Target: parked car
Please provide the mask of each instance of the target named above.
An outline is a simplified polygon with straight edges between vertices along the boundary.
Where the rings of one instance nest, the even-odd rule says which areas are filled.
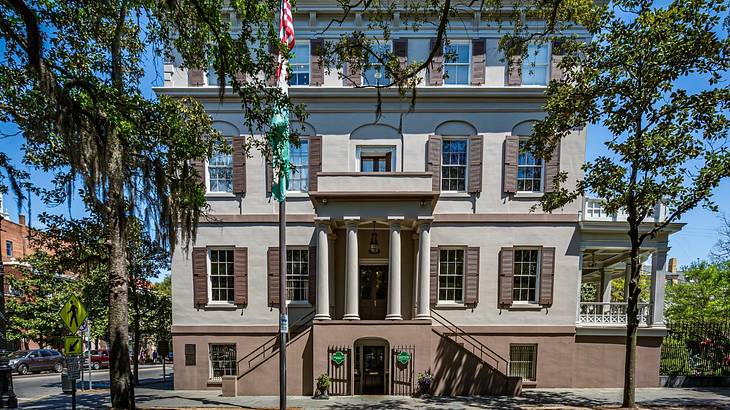
[[[50,349],[35,349],[33,350],[22,350],[14,352],[9,356],[9,364],[11,368],[19,374],[25,374],[51,370],[57,373],[62,373],[65,361],[65,357],[58,351]]]
[[[88,366],[89,362],[89,357],[91,358],[91,365],[92,369],[97,370],[101,368],[105,368],[109,367],[110,359],[109,354],[107,350],[91,350],[89,355],[89,351],[85,352],[85,359],[84,366]]]

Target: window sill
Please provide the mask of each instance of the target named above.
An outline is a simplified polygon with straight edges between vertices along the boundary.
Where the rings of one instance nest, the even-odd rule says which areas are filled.
[[[308,302],[304,301],[287,301],[287,305],[288,307],[297,308],[310,308],[314,307]]]
[[[464,192],[446,191],[442,191],[440,195],[440,198],[471,198],[472,195],[470,193]]]
[[[544,307],[542,305],[533,303],[514,303],[507,308],[510,310],[540,310]]]
[[[515,199],[516,198],[540,198],[544,196],[544,192],[518,192],[514,194]]]
[[[203,307],[207,310],[233,310],[237,309],[237,305],[230,303],[216,303],[212,302],[207,304]]]
[[[433,307],[436,309],[465,309],[469,308],[466,304],[460,303],[451,303],[439,302]]]
[[[235,198],[237,194],[225,192],[207,192],[205,195],[206,198]]]
[[[287,193],[287,197],[290,198],[308,198],[309,196],[308,192],[292,191],[288,192]]]

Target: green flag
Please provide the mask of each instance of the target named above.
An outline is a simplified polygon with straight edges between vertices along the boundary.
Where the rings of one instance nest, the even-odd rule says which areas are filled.
[[[277,201],[281,202],[285,200],[291,173],[291,169],[289,149],[289,122],[287,109],[282,108],[278,108],[273,116],[268,138],[272,151],[272,167],[276,172],[278,177],[278,181],[272,185],[272,195]]]

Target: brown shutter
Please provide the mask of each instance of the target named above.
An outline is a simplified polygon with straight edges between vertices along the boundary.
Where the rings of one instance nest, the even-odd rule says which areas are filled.
[[[345,67],[346,74],[344,78],[343,77],[343,82],[345,86],[362,86],[362,76],[360,68],[352,68],[352,63],[347,63]]]
[[[204,86],[204,71],[200,69],[196,69],[190,68],[188,71],[188,86],[193,86],[195,87]]]
[[[554,273],[555,267],[555,247],[547,247],[543,248],[542,247],[541,256],[539,303],[542,305],[551,305],[553,301]]]
[[[560,140],[558,140],[550,159],[546,164],[545,185],[544,192],[554,192],[555,190],[554,180],[560,172]]]
[[[479,279],[480,257],[480,247],[468,247],[466,250],[466,268],[465,275],[464,298],[464,303],[467,305],[476,305],[479,300]]]
[[[521,56],[511,56],[511,63],[508,68],[509,69],[508,82],[509,86],[521,86],[521,68],[522,60]]]
[[[205,186],[205,170],[206,172],[205,166],[205,162],[203,161],[197,160],[193,160],[189,162],[191,166],[197,173],[197,177],[202,185],[204,186],[204,190],[208,190]]]
[[[316,307],[317,289],[317,246],[310,246],[308,253],[308,299],[310,304],[314,307]]]
[[[514,248],[508,248],[506,247],[501,249],[500,255],[499,272],[499,305],[511,305],[513,300],[514,270]]]
[[[515,193],[517,190],[517,174],[519,150],[519,136],[506,136],[505,142],[503,176],[504,192],[507,193]]]
[[[479,193],[482,189],[482,173],[483,151],[483,140],[482,136],[475,135],[469,137],[469,147],[468,170],[468,193]]]
[[[394,53],[398,59],[400,68],[401,70],[405,69],[407,65],[408,47],[408,39],[394,39],[393,42],[393,47]]]
[[[471,85],[480,85],[484,84],[485,80],[486,46],[486,39],[474,39],[472,42],[471,77]]]
[[[564,77],[563,69],[558,66],[562,60],[563,56],[563,41],[554,41],[552,44],[552,52],[550,62],[550,80],[556,80],[561,81]]]
[[[236,247],[234,250],[234,303],[238,305],[247,305],[248,299],[248,274],[247,270],[248,266],[248,255],[247,248],[243,247]]]
[[[272,56],[272,61],[273,61],[275,65],[278,58],[279,51],[277,42],[273,41],[269,43],[269,52]],[[277,84],[277,79],[274,73],[272,73],[267,79],[267,85],[272,86],[276,86]]]
[[[428,142],[427,165],[427,171],[432,172],[432,191],[441,191],[441,172],[442,150],[442,137],[437,135],[430,135]]]
[[[193,291],[194,305],[199,307],[207,305],[208,299],[208,295],[207,260],[207,249],[204,247],[194,247],[192,253],[193,283]]]
[[[267,157],[265,167],[266,191],[267,195],[271,194],[272,190],[273,180],[274,177],[273,166],[270,158]]]
[[[279,304],[279,283],[280,279],[279,270],[279,247],[269,247],[267,251],[268,285],[268,302],[269,306],[277,307]]]
[[[435,306],[438,302],[438,282],[439,260],[439,247],[431,247],[430,252],[430,304]]]
[[[324,82],[324,73],[325,69],[323,65],[320,64],[322,50],[324,43],[324,39],[312,39],[310,42],[310,80],[309,82],[310,86],[321,86]]]
[[[444,61],[443,52],[443,44],[435,53],[430,64],[429,71],[429,84],[433,86],[441,86],[443,83],[443,65]],[[431,39],[430,46],[430,50],[434,49],[436,43],[436,39]]]
[[[246,192],[246,153],[244,145],[245,143],[245,136],[235,136],[232,138],[233,176],[233,193],[238,194],[242,194]]]
[[[309,191],[314,192],[318,191],[317,174],[322,171],[322,136],[311,136],[309,139],[309,177]]]

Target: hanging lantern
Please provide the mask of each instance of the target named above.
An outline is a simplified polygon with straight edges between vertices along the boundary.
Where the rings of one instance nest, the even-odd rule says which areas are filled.
[[[371,237],[369,247],[369,253],[374,255],[380,253],[380,248],[378,242],[377,234],[375,230],[375,221],[373,221],[373,228],[371,233]]]

